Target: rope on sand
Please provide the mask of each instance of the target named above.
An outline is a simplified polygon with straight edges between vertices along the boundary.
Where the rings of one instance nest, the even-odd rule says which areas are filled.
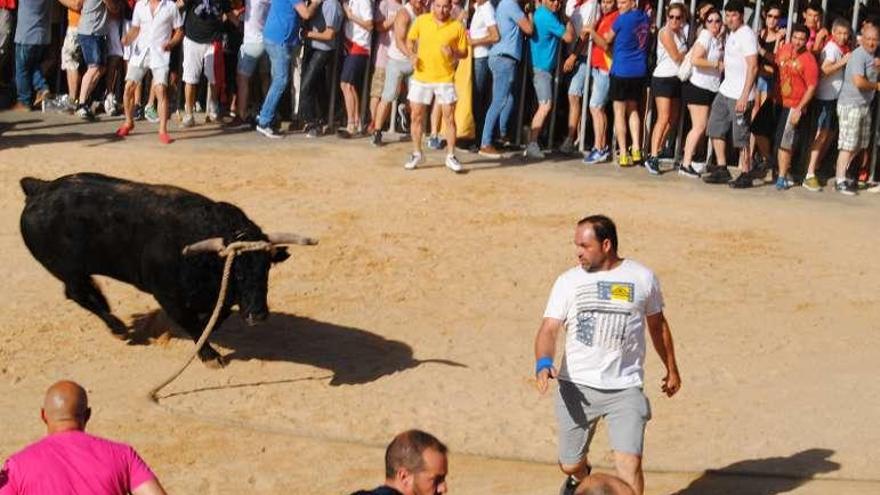
[[[271,242],[261,241],[237,241],[231,243],[218,252],[219,256],[225,258],[224,266],[218,298],[212,314],[195,346],[194,350],[185,362],[172,374],[148,392],[149,399],[158,404],[158,393],[177,378],[189,365],[198,354],[213,331],[218,319],[225,300],[228,288],[228,281],[234,259],[238,254],[250,251],[269,250],[272,246]]]

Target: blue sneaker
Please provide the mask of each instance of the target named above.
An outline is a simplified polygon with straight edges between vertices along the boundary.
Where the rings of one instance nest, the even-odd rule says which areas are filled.
[[[427,148],[434,150],[441,150],[443,147],[441,140],[438,136],[430,136],[427,141]]]
[[[777,178],[775,185],[775,188],[780,191],[786,190],[790,188],[794,185],[792,180],[783,176]]]
[[[606,147],[606,148],[600,150],[595,148],[584,156],[584,163],[591,164],[607,162],[610,158],[610,149]]]

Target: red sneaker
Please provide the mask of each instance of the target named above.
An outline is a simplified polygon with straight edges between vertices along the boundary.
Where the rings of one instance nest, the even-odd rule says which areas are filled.
[[[170,144],[174,141],[168,133],[160,133],[159,135],[159,139],[161,143],[166,144]]]
[[[128,136],[131,132],[135,126],[131,125],[123,124],[117,129],[116,134],[119,137],[124,137]]]

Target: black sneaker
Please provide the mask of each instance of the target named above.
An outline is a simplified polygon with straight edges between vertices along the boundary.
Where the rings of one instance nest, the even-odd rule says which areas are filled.
[[[853,180],[848,179],[843,181],[837,181],[835,187],[836,191],[842,194],[851,196],[855,196],[857,193],[857,186]]]
[[[654,156],[649,156],[645,161],[645,167],[651,175],[659,176],[662,172],[660,168],[659,158]]]
[[[320,125],[316,124],[310,124],[308,128],[305,133],[307,138],[318,138],[321,134],[321,130]]]
[[[377,130],[372,134],[371,139],[371,143],[374,147],[378,147],[382,146],[382,132]]]
[[[706,175],[705,174],[702,178],[705,183],[712,184],[722,184],[727,183],[731,180],[731,176],[726,166],[718,166],[710,170]]]
[[[728,183],[730,187],[736,189],[742,189],[749,188],[753,187],[753,178],[750,172],[743,172],[734,180]]]
[[[686,177],[691,178],[699,179],[702,175],[696,171],[691,165],[681,165],[678,170],[678,174]]]
[[[560,488],[559,495],[574,495],[577,488],[579,484],[572,476],[568,476]]]

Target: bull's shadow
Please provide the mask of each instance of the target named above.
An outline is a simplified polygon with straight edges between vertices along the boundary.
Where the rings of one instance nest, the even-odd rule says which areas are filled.
[[[841,465],[828,459],[835,453],[829,449],[813,448],[785,457],[773,457],[740,461],[721,468],[710,470],[673,495],[737,495],[741,494],[758,495],[775,495],[789,492],[806,483],[816,475],[840,470]]]
[[[433,363],[448,366],[467,367],[460,363],[443,359],[414,359],[412,348],[404,342],[388,339],[368,331],[283,313],[272,313],[266,322],[248,328],[234,312],[224,323],[211,334],[209,341],[232,351],[227,351],[226,358],[230,360],[242,360],[283,361],[313,366],[331,371],[333,375],[330,386],[364,384],[394,373],[414,368],[422,364]],[[172,337],[192,342],[191,338],[179,328],[159,309],[150,313],[136,315],[129,343],[145,343],[148,336],[155,333],[155,328],[169,331]]]

